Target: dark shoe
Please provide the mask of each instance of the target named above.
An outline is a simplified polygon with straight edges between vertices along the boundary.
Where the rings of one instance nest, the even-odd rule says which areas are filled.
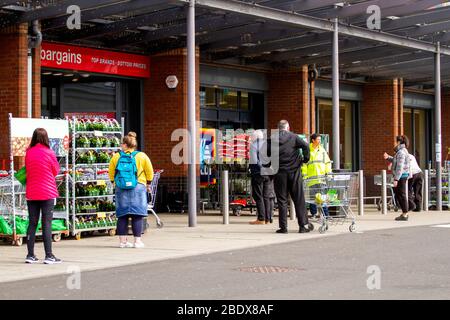
[[[34,256],[29,256],[29,254],[26,258],[25,262],[29,264],[32,264],[39,263],[39,259],[36,256],[32,255]]]
[[[284,229],[280,229],[276,231],[276,233],[287,234],[288,232],[288,230]]]
[[[50,256],[47,256],[44,261],[44,264],[59,264],[63,261],[57,258],[53,255]]]
[[[421,212],[422,211],[421,208],[416,207],[413,211],[414,212]]]
[[[310,229],[305,227],[300,227],[299,233],[309,233],[310,231]]]
[[[401,215],[397,217],[396,216],[395,221],[408,221],[408,216]]]

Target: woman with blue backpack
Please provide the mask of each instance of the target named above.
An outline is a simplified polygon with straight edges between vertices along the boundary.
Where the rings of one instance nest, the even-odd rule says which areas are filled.
[[[130,131],[123,139],[121,146],[122,150],[114,155],[111,160],[109,166],[109,173],[110,179],[115,185],[115,194],[117,225],[117,231],[120,241],[120,248],[142,248],[145,246],[141,239],[143,228],[143,218],[148,215],[147,210],[148,203],[147,198],[147,186],[152,181],[154,172],[150,159],[145,153],[136,151],[137,145],[136,133]],[[130,218],[132,221],[132,226],[133,234],[135,239],[134,244],[128,242],[128,223]]]

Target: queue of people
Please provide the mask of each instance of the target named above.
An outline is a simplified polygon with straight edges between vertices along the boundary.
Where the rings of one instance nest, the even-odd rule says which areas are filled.
[[[274,188],[279,209],[279,229],[276,233],[287,233],[287,217],[288,197],[290,196],[294,203],[301,233],[309,232],[308,225],[308,217],[305,203],[302,179],[308,179],[308,188],[319,191],[324,187],[319,179],[313,178],[323,176],[332,172],[331,161],[327,152],[321,143],[321,136],[317,134],[312,134],[309,146],[297,135],[290,132],[289,123],[283,119],[278,126],[279,132],[269,139],[264,139],[262,131],[258,130],[253,134],[250,149],[250,164],[252,195],[256,203],[257,211],[257,220],[249,224],[266,224],[272,222],[273,212],[273,207],[268,204],[272,202],[272,194]],[[409,221],[408,212],[413,211],[418,212],[422,211],[422,191],[424,175],[414,156],[408,152],[409,141],[406,135],[397,136],[394,157],[384,152],[384,158],[391,163],[392,168],[394,192],[397,202],[403,213],[394,219],[397,221]],[[265,152],[270,154],[271,140],[275,142],[273,146],[278,147],[279,157],[279,168],[277,174],[269,172],[261,175],[261,170],[265,165],[270,167],[269,161],[264,161]],[[310,212],[313,217],[317,215],[317,205],[310,203],[309,208]],[[325,218],[329,216],[328,207],[322,207]]]
[[[299,233],[306,233],[310,232],[303,185],[303,178],[309,178],[309,188],[322,188],[319,180],[315,181],[313,177],[325,175],[332,172],[330,159],[326,151],[322,146],[320,134],[313,134],[309,145],[297,135],[291,132],[288,120],[279,121],[277,133],[266,139],[261,130],[256,130],[252,136],[250,148],[250,166],[252,193],[257,209],[257,219],[249,224],[258,225],[273,223],[274,202],[277,198],[279,214],[279,228],[276,233],[288,234],[287,213],[290,197],[294,204],[299,226]],[[143,217],[147,216],[148,201],[147,196],[148,187],[153,178],[153,169],[150,159],[145,153],[136,151],[137,145],[136,133],[130,132],[122,140],[121,151],[112,157],[109,167],[109,175],[111,182],[115,184],[116,214],[118,219],[117,228],[120,248],[141,248],[145,246],[141,239],[143,231]],[[43,263],[50,264],[62,263],[52,252],[51,225],[55,200],[58,196],[55,178],[59,171],[59,166],[54,152],[50,149],[48,135],[45,129],[39,128],[34,131],[30,145],[26,152],[25,163],[27,170],[27,182],[26,195],[29,211],[29,224],[27,232],[27,242],[28,252],[26,263],[36,263],[40,260],[34,254],[35,233],[40,217],[42,217],[43,236],[46,257]],[[394,156],[384,153],[384,158],[392,164],[393,182],[396,199],[403,213],[394,220],[400,221],[408,221],[408,211],[422,211],[422,197],[423,173],[413,155],[408,153],[409,142],[407,136],[397,136]],[[128,227],[130,219],[134,237],[134,243],[128,242]],[[277,169],[271,161],[271,154],[276,154],[278,158]],[[309,208],[313,217],[317,214],[317,207],[312,203]],[[327,209],[323,208],[325,217],[329,215]]]
[[[117,232],[120,241],[119,248],[141,248],[145,246],[141,239],[143,231],[143,218],[148,215],[147,210],[148,206],[147,189],[153,178],[153,169],[150,159],[145,153],[136,151],[137,145],[136,133],[131,132],[123,138],[121,147],[122,151],[114,155],[109,166],[109,174],[111,181],[115,186],[116,215],[118,219],[117,226]],[[40,263],[34,251],[37,226],[40,218],[42,221],[43,238],[45,251],[45,264],[58,264],[63,262],[52,253],[52,228],[53,212],[58,192],[55,179],[60,170],[56,156],[50,145],[47,131],[43,128],[37,128],[34,132],[25,156],[26,178],[26,196],[29,214],[29,223],[27,231],[27,245],[28,253],[24,262],[31,264]],[[134,238],[134,243],[128,242],[128,231],[129,219],[131,221]]]

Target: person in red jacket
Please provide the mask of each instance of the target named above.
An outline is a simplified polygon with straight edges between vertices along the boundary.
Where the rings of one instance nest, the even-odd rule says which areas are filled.
[[[26,263],[35,263],[39,262],[34,253],[35,236],[37,227],[41,213],[42,213],[42,226],[45,251],[46,256],[44,262],[46,264],[54,264],[61,263],[61,260],[55,257],[52,252],[52,223],[55,200],[58,196],[58,192],[55,179],[60,169],[55,153],[50,149],[48,135],[46,130],[42,128],[37,128],[33,134],[31,142],[25,156],[26,178],[26,196],[29,214],[29,224],[27,232],[27,242],[28,254],[26,258]]]

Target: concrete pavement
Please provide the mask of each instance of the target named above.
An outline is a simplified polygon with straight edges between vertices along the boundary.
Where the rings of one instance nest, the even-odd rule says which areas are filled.
[[[254,220],[255,216],[230,217],[230,225],[222,225],[222,217],[218,215],[199,215],[197,228],[187,228],[187,215],[173,214],[159,215],[164,222],[164,229],[154,229],[154,219],[150,218],[152,229],[143,238],[147,248],[141,249],[118,249],[118,237],[100,236],[87,237],[78,241],[69,239],[54,244],[54,252],[57,257],[63,259],[64,263],[60,265],[27,265],[23,262],[26,255],[26,246],[14,247],[4,244],[0,244],[0,282],[7,282],[66,274],[69,267],[76,267],[83,271],[88,271],[184,257],[284,243],[301,240],[331,237],[336,235],[349,233],[348,229],[349,223],[341,225],[331,226],[327,233],[321,235],[317,230],[308,234],[298,234],[297,221],[289,221],[289,234],[274,234],[278,221],[276,217],[273,225],[249,225],[248,222]],[[397,222],[392,220],[398,214],[393,213],[383,216],[374,210],[361,217],[357,217],[357,232],[386,229],[429,225],[450,224],[450,211],[411,214],[409,222]],[[36,253],[39,259],[43,259],[43,242],[37,242]]]
[[[232,304],[242,304],[244,300],[262,301],[312,299],[322,300],[331,299],[393,299],[397,300],[420,299],[450,299],[450,279],[449,275],[450,253],[448,249],[450,228],[417,227],[370,231],[356,234],[347,233],[331,237],[296,241],[253,248],[187,257],[178,259],[149,262],[141,264],[84,272],[80,274],[64,275],[1,284],[0,299],[67,300],[77,299],[90,300],[133,300],[137,299],[180,300],[178,307],[183,306],[186,302],[192,306],[197,304],[194,300],[235,300]],[[174,315],[177,309],[176,301],[174,308],[163,308],[166,316]]]

